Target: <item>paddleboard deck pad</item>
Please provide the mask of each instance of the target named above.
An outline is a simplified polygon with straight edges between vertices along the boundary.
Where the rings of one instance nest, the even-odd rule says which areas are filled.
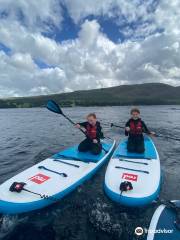
[[[148,233],[147,240],[179,240],[180,238],[180,230],[176,227],[175,223],[176,219],[176,214],[175,210],[172,209],[163,204],[156,209],[156,210],[153,216],[150,224]],[[180,200],[176,201],[175,200],[176,204],[178,203],[180,208]]]
[[[149,137],[144,137],[145,145],[145,151],[143,154],[131,153],[127,152],[127,140],[122,141],[117,148],[114,153],[108,165],[105,176],[105,181],[104,188],[106,193],[108,197],[114,201],[126,206],[143,206],[149,204],[158,197],[160,189],[161,179],[160,162],[158,153],[155,146],[153,142]],[[128,182],[132,185],[133,189],[128,191],[121,191],[119,186],[125,183],[123,182]]]
[[[59,200],[66,195],[72,191],[86,180],[90,178],[112,154],[114,150],[115,146],[115,141],[107,140],[103,140],[102,143],[104,149],[101,154],[95,156],[88,152],[86,153],[79,153],[77,147],[77,146],[64,150],[41,162],[31,167],[8,180],[0,185],[0,213],[7,214],[14,214],[32,211],[38,209],[45,207]],[[27,191],[23,190],[18,192],[14,191],[10,191],[10,187],[12,188],[12,183],[23,183],[24,187]],[[16,188],[20,186],[16,184]]]

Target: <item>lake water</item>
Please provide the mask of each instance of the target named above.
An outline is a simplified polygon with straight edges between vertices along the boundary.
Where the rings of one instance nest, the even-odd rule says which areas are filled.
[[[158,204],[154,204],[145,208],[137,209],[128,209],[114,203],[106,197],[103,191],[103,184],[106,167],[105,164],[95,176],[62,200],[55,204],[47,208],[31,213],[25,214],[18,216],[0,216],[0,239],[7,240],[11,239],[16,240],[88,240],[101,239],[106,240],[113,239],[130,240],[137,239],[133,231],[137,226],[148,227],[153,213]],[[23,170],[48,157],[62,149],[81,141],[83,138],[82,134],[72,127],[65,119],[42,108],[34,109],[0,109],[0,184],[9,178]],[[161,138],[156,138],[154,141],[159,152],[161,160],[163,179],[162,189],[160,199],[180,199],[179,185],[180,181],[180,142]],[[100,120],[105,123],[104,128],[105,135],[109,137],[114,138],[118,141],[124,137],[122,130],[109,127],[108,123],[114,123],[123,125],[129,117],[129,113],[130,107],[83,107],[67,108],[63,111],[76,122],[83,121],[88,112],[96,112]],[[141,109],[143,119],[151,129],[158,133],[180,136],[180,106],[142,106]],[[145,239],[145,236],[143,236],[139,239]]]

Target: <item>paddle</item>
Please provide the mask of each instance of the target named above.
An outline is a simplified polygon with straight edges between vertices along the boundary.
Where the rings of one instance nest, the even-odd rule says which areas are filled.
[[[65,117],[71,124],[75,125],[77,123],[74,122],[68,117],[64,114],[59,106],[55,101],[51,100],[49,100],[47,104],[47,109],[53,112],[61,115]],[[81,128],[80,130],[84,133],[85,133]]]
[[[179,141],[180,141],[180,138],[172,137],[158,134],[155,134],[155,137],[165,138],[174,140]]]
[[[180,141],[180,138],[172,137],[159,134],[157,134],[153,135],[153,136],[161,138],[165,138],[174,140],[179,141]],[[120,129],[125,129],[125,127],[121,126],[111,123],[110,126],[113,127],[122,128]]]
[[[64,114],[59,106],[55,101],[51,100],[49,100],[47,104],[47,109],[53,112],[61,115],[67,119],[71,124],[75,125],[76,123],[74,122],[68,117]],[[86,137],[87,135],[82,129],[79,129]]]
[[[73,125],[77,124],[70,119],[70,118],[65,115],[60,107],[55,101],[51,100],[49,100],[47,104],[47,109],[53,112],[61,115],[67,119],[72,125]],[[90,139],[88,135],[80,128],[78,128],[86,137]],[[108,151],[102,147],[102,148],[106,154]]]
[[[125,129],[125,127],[113,124],[112,122],[110,125],[111,127],[115,127],[123,129]]]

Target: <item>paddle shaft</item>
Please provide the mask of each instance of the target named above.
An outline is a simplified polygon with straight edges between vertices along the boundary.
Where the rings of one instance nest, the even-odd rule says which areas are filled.
[[[161,135],[160,134],[156,134],[153,136],[157,137],[170,139],[178,141],[180,141],[180,138],[173,137]],[[114,127],[112,126],[119,128],[124,129],[126,128],[118,125],[114,125],[116,124],[111,123],[111,127]]]
[[[125,127],[113,124],[114,123],[111,123],[111,127],[113,127],[113,126],[118,128],[125,129]]]
[[[57,103],[53,100],[49,100],[47,104],[47,109],[55,113],[60,114],[69,121],[72,125],[76,125],[76,123],[72,121],[69,117],[65,115]],[[87,134],[87,133],[80,128],[78,128],[86,137],[92,141],[92,140]],[[106,154],[108,152],[107,150],[103,148],[103,145],[102,148]]]
[[[63,113],[61,115],[65,117],[71,124],[75,125],[76,123],[72,121],[72,120]],[[92,139],[85,133],[87,132],[85,132],[80,128],[78,128],[86,137],[92,141]],[[106,154],[108,151],[107,150],[103,148],[103,145],[102,148]]]
[[[160,135],[158,134],[157,134],[154,136],[161,138],[165,138],[174,140],[179,141],[180,141],[180,138],[173,137]]]
[[[76,123],[74,122],[68,117],[63,113],[62,114],[71,124],[76,125]],[[89,137],[81,128],[78,128],[88,139]]]

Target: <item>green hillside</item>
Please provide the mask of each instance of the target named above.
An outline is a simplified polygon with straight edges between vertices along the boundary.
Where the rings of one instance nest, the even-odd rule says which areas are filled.
[[[180,87],[174,87],[169,85],[158,83],[150,83],[146,84],[124,85],[115,87],[89,90],[76,91],[69,93],[63,93],[51,95],[47,95],[30,97],[26,97],[6,99],[0,99],[0,108],[28,107],[41,107],[45,105],[48,99],[53,99],[59,103],[63,106],[96,106],[127,105],[157,105],[180,104]]]

